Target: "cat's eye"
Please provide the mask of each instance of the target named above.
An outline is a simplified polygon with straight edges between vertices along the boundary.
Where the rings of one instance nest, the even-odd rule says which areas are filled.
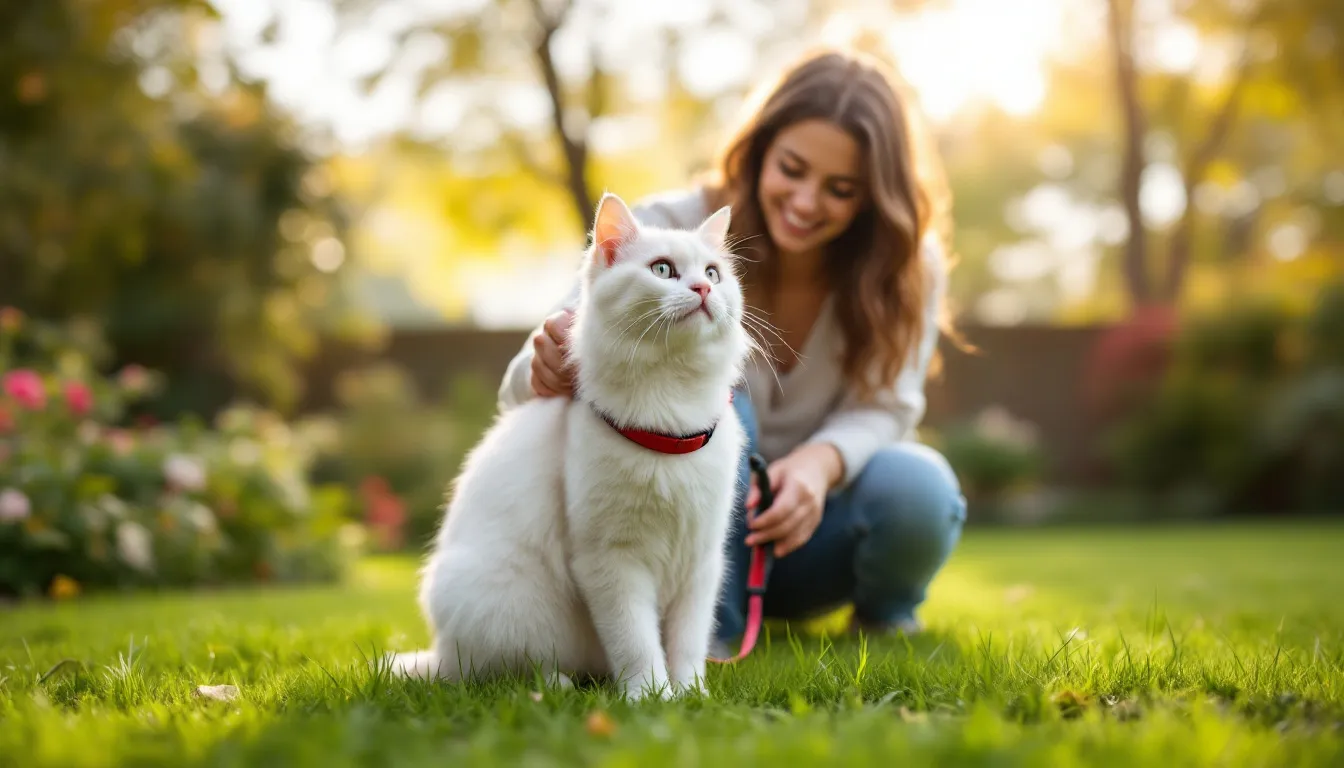
[[[676,270],[670,262],[664,259],[659,259],[651,264],[650,268],[653,273],[660,278],[667,279],[676,277]]]
[[[718,268],[715,266],[711,265],[706,267],[705,274],[711,283],[718,284],[720,281],[720,274]]]

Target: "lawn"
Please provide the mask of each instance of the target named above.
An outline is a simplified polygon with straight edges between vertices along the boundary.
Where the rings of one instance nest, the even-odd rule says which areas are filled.
[[[414,604],[414,561],[371,559],[345,587],[90,598],[0,611],[0,766],[167,765],[301,766],[510,764],[661,765],[1016,764],[1344,765],[1344,568],[1331,561],[1344,553],[1344,526],[1285,526],[1027,531],[973,529],[932,592],[924,615],[930,631],[914,640],[835,638],[773,626],[766,647],[736,667],[712,670],[710,700],[626,705],[601,688],[541,692],[530,680],[463,688],[387,679],[364,664],[372,653],[421,646],[428,638]],[[192,695],[197,685],[237,685],[241,697],[226,703]]]

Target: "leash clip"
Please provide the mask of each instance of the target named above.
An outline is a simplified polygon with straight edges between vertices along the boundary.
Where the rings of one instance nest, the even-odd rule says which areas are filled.
[[[763,596],[775,558],[773,548],[770,544],[754,546],[759,557],[752,557],[754,567],[749,570],[746,592],[750,596]],[[759,501],[750,519],[771,507],[775,500],[767,470],[768,466],[764,458],[758,454],[752,454],[749,459],[750,468],[755,477],[759,493]]]
[[[758,512],[769,509],[773,504],[774,496],[768,474],[768,466],[764,458],[759,454],[753,453],[749,458],[749,466],[756,479],[760,497],[757,507]],[[753,513],[752,520],[757,515]]]

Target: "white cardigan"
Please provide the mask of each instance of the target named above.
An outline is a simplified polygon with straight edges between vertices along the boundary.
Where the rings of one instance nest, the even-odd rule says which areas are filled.
[[[787,372],[774,373],[770,362],[755,354],[746,366],[744,383],[759,422],[758,450],[768,462],[776,460],[804,442],[828,442],[838,450],[845,464],[841,488],[852,482],[880,448],[912,437],[926,410],[925,384],[928,367],[939,337],[937,319],[946,289],[946,271],[944,257],[935,239],[929,239],[922,250],[931,274],[924,334],[893,386],[878,393],[872,402],[860,403],[843,378],[842,359],[843,336],[832,306],[835,295],[828,296],[819,316],[800,350],[798,362]],[[640,222],[660,227],[690,229],[699,225],[710,213],[701,189],[667,193],[642,200],[631,209]],[[532,351],[530,339],[508,366],[498,393],[500,409],[507,409],[534,397],[530,383]],[[578,296],[577,283],[555,309],[575,307]]]

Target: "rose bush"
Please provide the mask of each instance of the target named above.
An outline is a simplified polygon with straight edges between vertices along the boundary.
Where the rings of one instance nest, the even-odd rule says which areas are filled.
[[[307,476],[324,432],[293,427],[272,413],[241,406],[226,411],[210,426],[187,417],[175,423],[127,422],[127,406],[153,395],[161,383],[154,372],[132,365],[111,376],[97,376],[92,361],[97,342],[30,319],[11,307],[0,309],[0,595],[66,597],[88,590],[338,578],[352,553],[346,521],[350,506],[349,494],[338,486],[312,487]]]

